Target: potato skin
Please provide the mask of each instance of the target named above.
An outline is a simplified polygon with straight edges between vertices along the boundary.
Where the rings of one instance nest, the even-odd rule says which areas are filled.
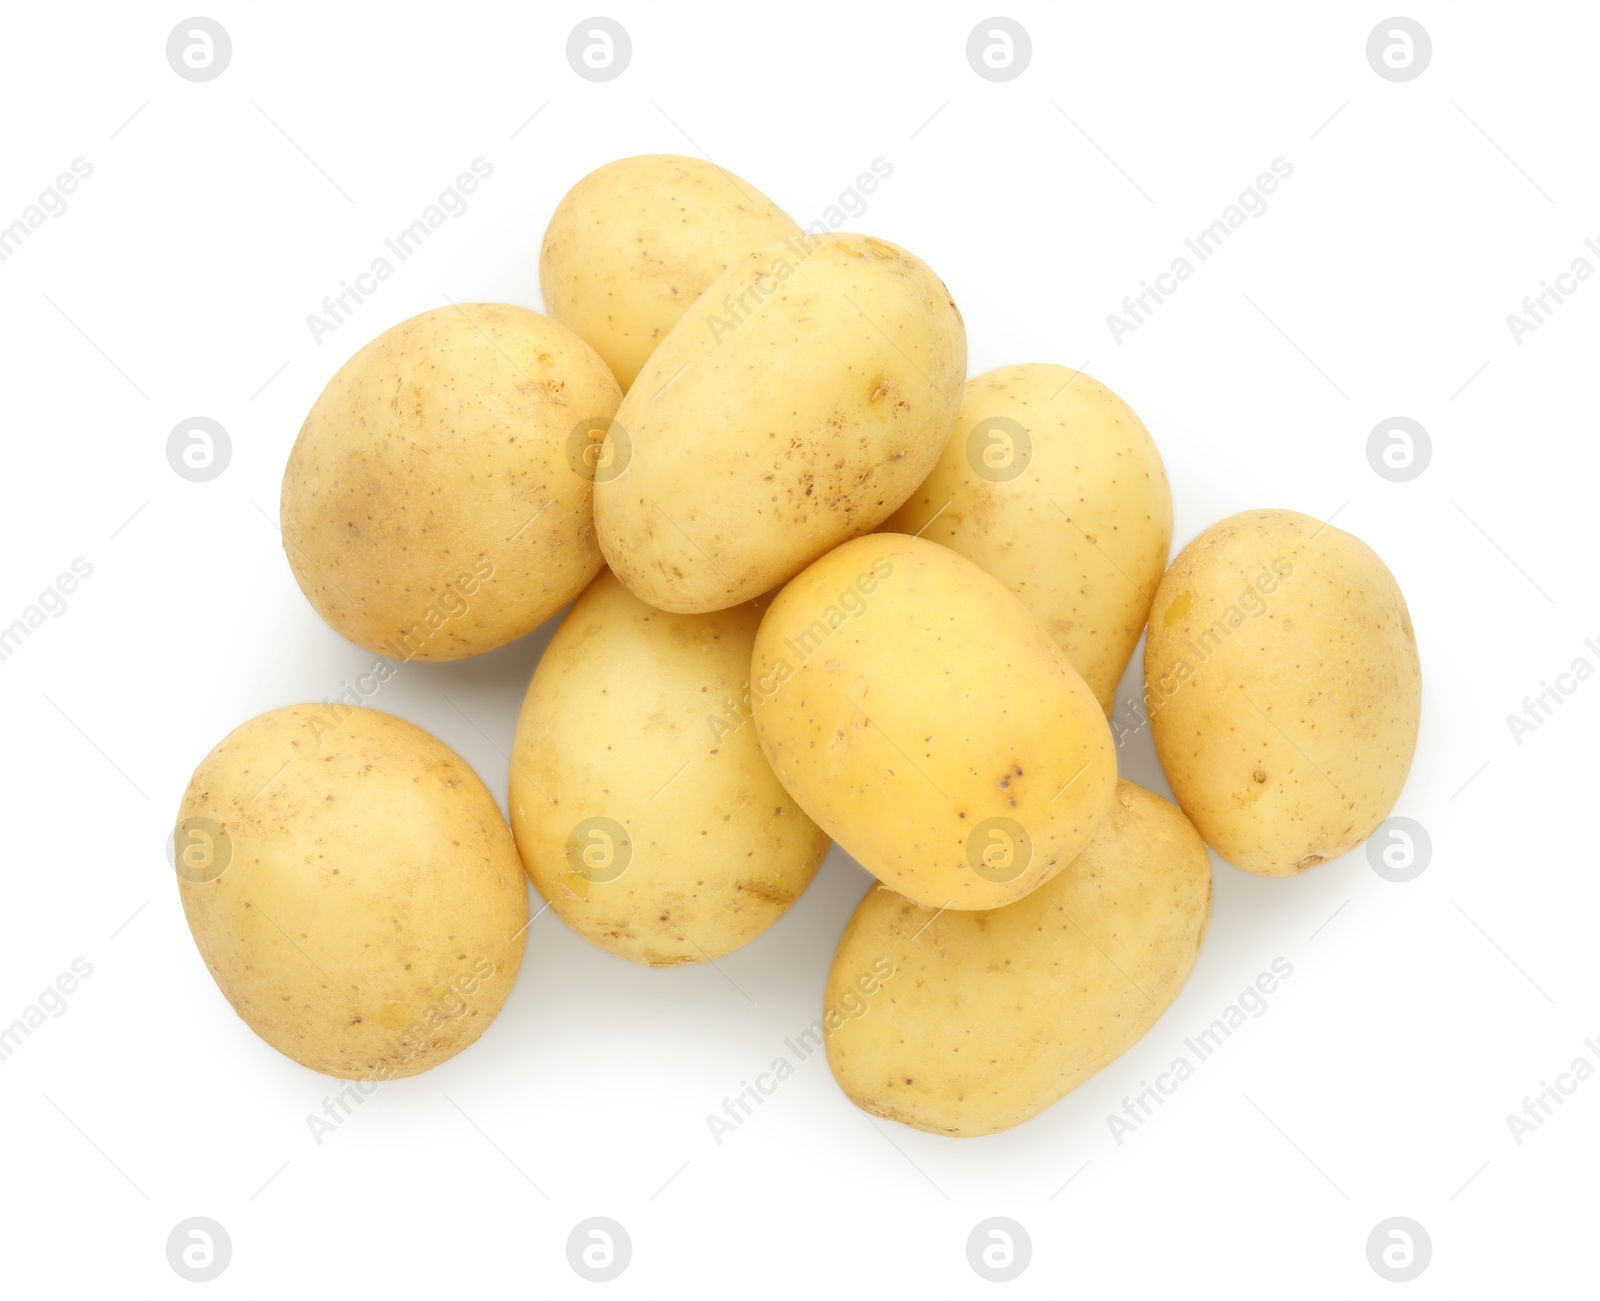
[[[630,960],[660,967],[721,957],[758,936],[782,916],[813,878],[830,842],[781,786],[763,756],[748,717],[748,673],[760,612],[748,605],[706,615],[669,614],[646,606],[605,569],[573,605],[536,668],[519,717],[510,770],[510,805],[517,846],[532,883],[563,921],[595,946]],[[574,831],[592,818],[608,819],[613,825]]]
[[[1358,538],[1304,515],[1284,510],[1255,510],[1232,516],[1207,529],[1183,549],[1163,579],[1153,603],[1145,651],[1145,693],[1156,751],[1179,804],[1209,845],[1233,865],[1259,874],[1289,875],[1344,853],[1367,839],[1394,807],[1409,771],[1420,725],[1421,673],[1415,634],[1402,592],[1382,560]]]
[[[1093,690],[1105,714],[1111,715],[1116,687],[1134,652],[1168,558],[1172,528],[1172,493],[1160,454],[1138,416],[1110,389],[1087,375],[1059,365],[1037,363],[1001,367],[968,380],[955,431],[929,476],[883,528],[925,537],[959,552],[1002,581],[1038,619]],[[1016,422],[1028,437],[1025,444],[1010,429],[992,433],[996,420]]]
[[[403,720],[367,708],[307,704],[278,709],[246,722],[223,739],[198,766],[180,804],[177,836],[183,845],[186,819],[204,818],[221,827],[231,841],[230,862],[217,880],[178,879],[181,902],[198,949],[224,996],[259,1037],[305,1067],[348,1080],[402,1078],[435,1066],[476,1041],[504,1005],[523,957],[528,910],[526,887],[509,831],[492,797],[469,766],[442,742]]]
[[[610,162],[579,181],[559,203],[546,230],[540,256],[541,292],[549,315],[578,334],[599,353],[625,392],[655,347],[702,292],[732,261],[764,245],[800,234],[798,225],[753,185],[707,161],[674,155],[645,155]]]
[[[761,622],[750,672],[754,715],[763,750],[779,779],[811,817],[866,869],[896,891],[932,908],[985,909],[1009,903],[1048,881],[1080,852],[1111,805],[1117,775],[1111,731],[1089,688],[1019,601],[970,561],[932,542],[896,534],[874,534],[847,542],[804,571],[778,594]]]
[[[616,419],[632,445],[624,470],[595,484],[596,527],[607,562],[620,579],[647,603],[672,611],[706,612],[750,600],[780,584],[845,539],[871,531],[899,506],[930,470],[954,425],[967,366],[964,325],[944,286],[927,265],[903,249],[871,237],[839,233],[774,244],[738,261],[714,281],[657,348],[623,402]]]
[[[1206,846],[1178,809],[1154,794],[1121,780],[1110,813],[1072,866],[1018,902],[987,911],[935,913],[878,884],[868,891],[844,932],[827,984],[825,1007],[855,1011],[828,1021],[827,1054],[835,1079],[855,1104],[873,1114],[934,1133],[964,1136],[989,1134],[1015,1126],[1045,1109],[1135,1044],[1174,1000],[1193,968],[1210,918],[1211,878]],[[854,1000],[851,991],[871,988],[874,976],[881,989]]]
[[[284,546],[297,581],[316,611],[340,634],[369,650],[400,659],[453,660],[495,648],[531,631],[579,593],[602,564],[592,522],[592,482],[580,452],[574,463],[574,430],[587,421],[602,435],[622,398],[619,387],[597,354],[569,329],[524,308],[494,304],[462,304],[421,314],[384,332],[354,355],[330,381],[306,417],[285,469],[280,508]]]

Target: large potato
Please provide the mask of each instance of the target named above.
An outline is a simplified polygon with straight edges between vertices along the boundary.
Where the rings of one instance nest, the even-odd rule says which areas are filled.
[[[983,909],[1010,903],[1042,885],[1077,856],[1108,810],[1117,780],[1113,738],[1092,692],[1020,602],[972,562],[939,545],[904,535],[876,534],[847,542],[805,570],[778,594],[761,622],[750,673],[754,714],[763,749],[778,777],[810,816],[866,869],[894,890],[932,908]]]
[[[518,724],[510,771],[510,808],[519,852],[536,888],[569,926],[602,949],[651,966],[691,963],[720,957],[759,935],[787,910],[813,877],[830,842],[780,785],[762,754],[748,715],[748,677],[759,612],[749,605],[706,615],[666,614],[641,602],[604,570],[567,614],[533,676]]]
[[[489,650],[530,632],[580,592],[602,565],[592,521],[592,453],[621,400],[620,389],[599,356],[570,330],[525,308],[475,303],[429,311],[388,330],[356,353],[334,376],[312,407],[291,452],[283,481],[280,510],[284,545],[296,579],[317,612],[340,634],[368,649],[396,659],[452,660]]]
[[[626,392],[654,348],[713,279],[737,258],[773,242],[799,235],[800,227],[761,192],[732,173],[700,159],[670,155],[647,155],[614,161],[585,176],[561,199],[545,232],[540,259],[541,288],[547,312],[596,348]]]
[[[1341,855],[1366,839],[1393,808],[1409,771],[1420,723],[1421,675],[1415,635],[1404,598],[1393,576],[1372,549],[1350,534],[1293,511],[1259,510],[1232,516],[1206,530],[1181,551],[1159,586],[1151,612],[1144,659],[1146,702],[1156,749],[1176,799],[1207,842],[1232,864],[1256,873],[1285,876]]]
[[[840,1086],[858,1107],[930,1132],[966,1136],[994,1133],[1028,1120],[1118,1057],[1144,1035],[1176,997],[1193,968],[1207,926],[1211,895],[1210,862],[1203,842],[1180,812],[1168,802],[1125,781],[1118,783],[1111,811],[1072,866],[1022,900],[991,911],[936,913],[878,884],[868,892],[845,930],[831,970],[825,998],[827,1059]]]
[[[204,962],[231,1005],[259,1037],[304,1066],[340,1078],[381,1080],[417,1074],[477,1041],[504,1003],[520,966],[528,917],[527,891],[512,839],[495,801],[469,766],[443,743],[410,723],[374,710],[338,705],[299,705],[268,712],[233,730],[198,766],[183,797],[174,838],[182,905]]]
[[[900,505],[932,467],[954,424],[965,376],[966,348],[963,323],[944,286],[925,264],[900,248],[868,236],[804,235],[743,258],[718,277],[660,344],[624,400],[607,442],[609,472],[596,480],[595,512],[600,543],[611,569],[641,598],[660,608],[694,613],[725,608],[769,591],[845,539],[872,530]]]
[[[1161,457],[1140,419],[1115,393],[1085,374],[1052,364],[1023,364],[994,369],[969,381],[954,432],[930,475],[883,527],[892,531],[917,534],[958,551],[1001,580],[1035,616],[1090,686],[1109,717],[1117,685],[1142,634],[1152,598],[1167,563],[1172,527],[1172,497]]]

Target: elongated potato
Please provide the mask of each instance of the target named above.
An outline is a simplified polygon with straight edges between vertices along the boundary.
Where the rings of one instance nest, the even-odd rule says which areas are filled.
[[[1289,510],[1257,510],[1230,517],[1209,528],[1183,549],[1161,582],[1151,612],[1144,659],[1146,700],[1156,749],[1175,796],[1204,839],[1227,861],[1252,872],[1286,876],[1340,855],[1364,841],[1393,808],[1409,771],[1420,724],[1421,670],[1415,635],[1403,595],[1389,570],[1369,547],[1348,533]]]
[[[596,478],[595,511],[601,547],[614,573],[643,600],[662,609],[695,613],[725,608],[768,591],[847,538],[872,530],[900,505],[932,467],[953,426],[965,377],[966,347],[963,323],[944,286],[926,264],[904,250],[870,236],[808,235],[767,247],[731,265],[704,293],[657,348],[626,396],[606,441],[608,473]]]
[[[453,660],[492,649],[534,630],[580,592],[602,565],[592,520],[593,451],[620,403],[621,392],[600,357],[572,331],[523,307],[476,303],[431,310],[391,328],[356,353],[328,383],[301,427],[284,473],[280,508],[283,544],[296,580],[314,608],[340,635],[392,659]]]
[[[869,890],[844,932],[826,987],[828,1017],[827,1055],[835,1078],[852,1101],[871,1113],[935,1133],[969,1136],[1009,1129],[1043,1110],[1133,1046],[1172,1003],[1192,970],[1208,924],[1211,890],[1209,859],[1199,836],[1174,805],[1123,780],[1107,817],[1072,866],[1019,901],[988,911],[936,913],[878,884]]]
[[[468,765],[443,743],[410,723],[374,710],[341,705],[299,705],[262,714],[229,733],[198,766],[183,797],[174,838],[182,905],[204,962],[232,1007],[262,1039],[306,1067],[341,1078],[380,1080],[417,1074],[476,1042],[510,993],[523,955],[528,914],[527,891],[510,833],[494,800]]]
[[[830,842],[780,785],[763,756],[748,716],[748,673],[760,612],[748,605],[706,615],[668,614],[647,606],[603,570],[565,617],[534,674],[519,720],[510,773],[512,824],[523,861],[536,888],[565,923],[602,949],[651,966],[689,963],[718,958],[757,936],[779,918],[810,883]]]
[[[953,551],[921,539],[889,533],[850,540],[808,568],[780,592],[761,621],[751,669],[754,714],[762,746],[777,776],[813,819],[879,880],[924,905],[962,909],[998,908],[1041,886],[1077,856],[1109,809],[1117,777],[1113,739],[1090,689],[1024,607],[996,580]]]
[[[1085,679],[1109,717],[1118,682],[1131,659],[1167,561],[1172,529],[1171,489],[1159,453],[1140,419],[1116,394],[1089,376],[1056,364],[1023,364],[994,369],[969,381],[953,435],[927,478],[883,528],[920,535],[959,552],[1002,581],[1037,618]]]
[[[545,232],[540,259],[541,290],[548,313],[595,348],[626,392],[654,348],[713,279],[736,259],[770,243],[799,235],[799,226],[762,193],[737,176],[701,159],[671,155],[648,155],[612,161],[583,178],[561,199]]]

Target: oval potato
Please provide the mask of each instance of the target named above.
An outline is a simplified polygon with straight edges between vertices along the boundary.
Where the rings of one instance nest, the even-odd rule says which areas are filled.
[[[656,350],[624,400],[607,441],[608,473],[596,478],[596,526],[607,563],[636,595],[661,609],[699,613],[728,607],[769,591],[848,537],[871,531],[899,506],[932,467],[953,426],[965,377],[966,347],[963,323],[943,284],[924,262],[894,245],[864,235],[808,235],[767,247],[731,265],[704,293]]]
[[[935,913],[878,884],[868,891],[844,932],[827,981],[824,1026],[828,1060],[837,1082],[856,1105],[876,1115],[935,1133],[969,1136],[1002,1131],[1033,1117],[1121,1055],[1145,1034],[1177,996],[1194,965],[1208,924],[1211,890],[1209,858],[1202,840],[1175,806],[1123,780],[1109,814],[1072,866],[1019,901],[989,911]]]
[[[580,592],[602,565],[592,521],[592,453],[621,400],[620,389],[599,356],[569,329],[524,308],[494,304],[467,304],[425,312],[382,333],[345,363],[318,397],[296,439],[284,474],[280,507],[283,543],[297,582],[315,609],[340,634],[366,649],[397,659],[452,660],[490,650],[532,631]]]
[[[527,890],[511,836],[494,800],[470,767],[443,743],[410,723],[375,710],[339,705],[299,705],[268,712],[234,729],[199,764],[183,797],[174,838],[181,901],[197,947],[223,995],[256,1034],[295,1061],[331,1076],[380,1080],[414,1075],[449,1058],[479,1039],[507,998],[522,960],[528,912]]]
[[[1144,629],[1150,603],[1167,563],[1172,527],[1171,488],[1159,453],[1140,419],[1115,393],[1089,376],[1052,363],[1000,367],[969,380],[954,432],[929,476],[883,528],[922,536],[962,553],[1005,584],[1034,615],[1089,684],[1106,715],[1111,715],[1116,688]]]
[[[1403,594],[1381,559],[1354,535],[1287,510],[1256,510],[1232,516],[1207,529],[1184,548],[1162,580],[1152,608],[1144,659],[1146,703],[1157,753],[1180,806],[1213,849],[1234,865],[1263,875],[1289,875],[1338,856],[1366,840],[1391,811],[1408,775],[1420,725],[1421,673],[1415,635]]]
[[[1117,778],[1111,731],[1089,688],[1023,606],[995,579],[955,552],[918,538],[876,533],[847,542],[808,568],[778,594],[762,620],[751,667],[752,701],[762,747],[777,776],[811,817],[868,871],[895,890],[933,908],[984,909],[1009,903],[1048,881],[1079,853],[1109,808]]]
[[[665,613],[643,604],[606,569],[578,599],[556,632],[533,677],[518,722],[510,775],[512,825],[524,864],[537,890],[571,928],[606,951],[650,965],[674,965],[718,958],[759,935],[784,913],[813,878],[830,842],[780,785],[761,752],[746,706],[750,658],[760,614],[748,604],[703,616]]]
[[[626,392],[654,348],[701,293],[732,261],[762,246],[798,235],[801,228],[766,196],[739,177],[701,159],[671,155],[645,155],[610,162],[580,180],[560,201],[544,234],[540,260],[541,289],[547,312],[594,347]]]

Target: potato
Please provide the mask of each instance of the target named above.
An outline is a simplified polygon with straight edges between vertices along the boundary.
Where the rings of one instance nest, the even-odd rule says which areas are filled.
[[[872,530],[900,505],[932,467],[954,424],[965,376],[966,348],[963,323],[944,286],[923,262],[901,249],[874,238],[842,234],[799,238],[770,246],[732,264],[685,314],[652,355],[623,402],[605,445],[611,473],[596,482],[596,523],[603,552],[616,575],[645,602],[670,611],[703,612],[725,608],[770,590],[847,538]]]
[[[1410,615],[1396,581],[1377,555],[1357,538],[1304,515],[1284,510],[1256,510],[1232,516],[1206,530],[1181,551],[1159,586],[1152,608],[1144,659],[1146,702],[1157,753],[1175,796],[1206,842],[1230,863],[1255,873],[1284,876],[1339,856],[1365,840],[1392,809],[1406,780],[1418,736],[1421,701],[1420,662]]]
[[[1117,776],[1110,728],[1087,685],[1019,601],[973,563],[939,545],[904,535],[877,534],[847,542],[808,568],[780,592],[761,621],[751,668],[754,715],[763,750],[781,782],[814,820],[867,870],[896,891],[932,908],[983,909],[1010,903],[1042,885],[1078,855],[1110,806]]]
[[[786,911],[812,879],[830,842],[781,787],[763,756],[748,717],[748,677],[759,612],[749,605],[703,616],[663,613],[640,602],[608,571],[602,571],[565,617],[533,676],[518,723],[510,771],[512,823],[519,851],[536,888],[568,926],[602,949],[649,965],[674,965],[718,958],[761,934]]]
[[[1052,1104],[1136,1043],[1174,1000],[1192,970],[1206,930],[1211,898],[1210,861],[1200,838],[1177,808],[1125,780],[1118,783],[1111,812],[1071,867],[1019,901],[988,911],[934,913],[879,884],[870,889],[844,931],[826,986],[824,1026],[828,1060],[838,1083],[855,1104],[871,1113],[935,1133],[968,1136],[993,1133],[1020,1124]]]
[[[613,377],[591,348],[566,328],[527,309],[493,304],[468,304],[430,311],[396,326],[366,345],[338,371],[314,404],[291,451],[283,482],[280,510],[284,546],[297,581],[317,612],[349,641],[394,659],[451,660],[487,651],[528,633],[566,604],[592,579],[602,563],[592,524],[592,456],[622,397]]]
[[[655,347],[708,285],[734,260],[769,243],[799,235],[798,225],[748,182],[704,160],[672,155],[647,155],[610,162],[579,181],[559,203],[545,232],[540,261],[541,288],[547,312],[595,347],[626,392]]]
[[[304,1066],[340,1078],[381,1080],[418,1074],[476,1042],[505,1003],[521,963],[529,914],[526,887],[510,833],[492,797],[468,765],[441,741],[401,719],[363,707],[307,704],[278,709],[248,721],[225,737],[198,766],[183,797],[174,836],[181,901],[200,954],[230,1005],[263,1040]]]
[[[1090,686],[1108,717],[1116,688],[1142,633],[1153,596],[1167,563],[1172,527],[1172,496],[1161,457],[1141,421],[1115,393],[1087,375],[1053,364],[1023,364],[994,369],[969,381],[953,435],[932,472],[883,528],[922,536],[958,551],[1003,582],[1041,623]]]

